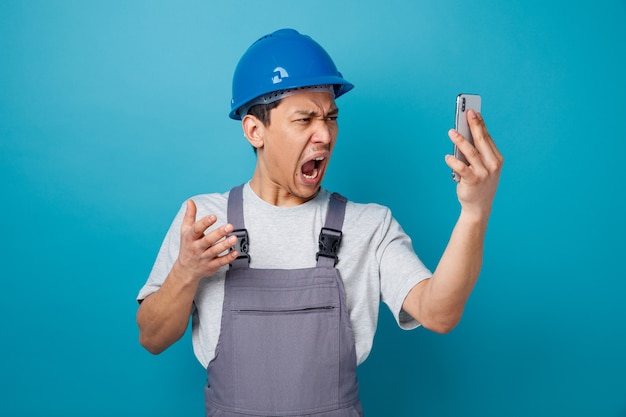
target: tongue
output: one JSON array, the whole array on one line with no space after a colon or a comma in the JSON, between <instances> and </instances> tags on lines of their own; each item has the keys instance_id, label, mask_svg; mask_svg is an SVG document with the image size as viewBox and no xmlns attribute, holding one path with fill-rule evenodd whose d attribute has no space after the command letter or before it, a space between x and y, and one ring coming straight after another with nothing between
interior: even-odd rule
<instances>
[{"instance_id":1,"label":"tongue","mask_svg":"<svg viewBox=\"0 0 626 417\"><path fill-rule=\"evenodd\" d=\"M314 160L311 160L302 165L302 169L301 169L304 174L310 176L315 168L316 164Z\"/></svg>"}]
</instances>

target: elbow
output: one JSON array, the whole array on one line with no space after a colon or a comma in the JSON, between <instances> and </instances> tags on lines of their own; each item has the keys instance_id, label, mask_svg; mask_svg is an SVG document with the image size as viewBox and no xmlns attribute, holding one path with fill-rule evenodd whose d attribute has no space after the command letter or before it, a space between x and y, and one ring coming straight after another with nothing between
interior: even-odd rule
<instances>
[{"instance_id":1,"label":"elbow","mask_svg":"<svg viewBox=\"0 0 626 417\"><path fill-rule=\"evenodd\" d=\"M447 334L451 332L456 326L459 323L447 322L441 322L437 323L430 323L426 325L423 325L424 327L433 332L440 334Z\"/></svg>"},{"instance_id":2,"label":"elbow","mask_svg":"<svg viewBox=\"0 0 626 417\"><path fill-rule=\"evenodd\" d=\"M140 325L139 338L139 344L149 352L155 355L159 354L166 350L183 336L184 331L171 333L160 331L156 329L151 329L149 332L147 329L143 330Z\"/></svg>"},{"instance_id":3,"label":"elbow","mask_svg":"<svg viewBox=\"0 0 626 417\"><path fill-rule=\"evenodd\" d=\"M406 312L410 314L421 326L435 333L442 334L450 333L459 323L463 314L464 306L464 302L460 302L458 296L452 297L450 296L444 297L434 294L432 287L434 281L431 279L427 279L416 285L407 296L403 306Z\"/></svg>"},{"instance_id":4,"label":"elbow","mask_svg":"<svg viewBox=\"0 0 626 417\"><path fill-rule=\"evenodd\" d=\"M448 334L457 326L461 319L461 315L451 314L453 315L442 315L428 319L421 323L423 327L433 332L440 334Z\"/></svg>"},{"instance_id":5,"label":"elbow","mask_svg":"<svg viewBox=\"0 0 626 417\"><path fill-rule=\"evenodd\" d=\"M136 319L139 332L139 344L150 353L154 355L158 355L167 349L173 342L170 342L163 330L162 326L155 325L142 311L144 305L143 303L138 311Z\"/></svg>"},{"instance_id":6,"label":"elbow","mask_svg":"<svg viewBox=\"0 0 626 417\"><path fill-rule=\"evenodd\" d=\"M165 346L160 345L150 338L149 338L142 334L140 334L139 341L140 345L149 352L154 355L157 355L163 352L167 347Z\"/></svg>"}]
</instances>

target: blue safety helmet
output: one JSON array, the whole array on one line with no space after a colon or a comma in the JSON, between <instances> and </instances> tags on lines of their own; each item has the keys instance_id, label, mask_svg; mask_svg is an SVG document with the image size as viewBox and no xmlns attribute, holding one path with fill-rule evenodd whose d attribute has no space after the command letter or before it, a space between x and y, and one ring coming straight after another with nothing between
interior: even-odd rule
<instances>
[{"instance_id":1,"label":"blue safety helmet","mask_svg":"<svg viewBox=\"0 0 626 417\"><path fill-rule=\"evenodd\" d=\"M250 103L263 96L276 92L314 86L329 85L333 87L335 99L352 89L354 85L345 80L326 51L310 37L302 34L293 29L280 29L259 39L249 47L240 60L235 70L232 86L232 94L230 118L237 120L241 120L248 108ZM273 100L263 100L259 102L270 102Z\"/></svg>"}]
</instances>

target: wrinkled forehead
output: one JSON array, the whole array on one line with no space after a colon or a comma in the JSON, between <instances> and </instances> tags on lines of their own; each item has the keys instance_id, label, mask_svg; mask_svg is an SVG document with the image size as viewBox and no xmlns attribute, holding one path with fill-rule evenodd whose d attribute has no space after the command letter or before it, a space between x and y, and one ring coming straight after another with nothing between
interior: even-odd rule
<instances>
[{"instance_id":1,"label":"wrinkled forehead","mask_svg":"<svg viewBox=\"0 0 626 417\"><path fill-rule=\"evenodd\" d=\"M286 111L308 112L313 114L326 115L330 113L334 113L338 111L336 104L334 95L324 92L312 91L306 92L302 91L285 97L278 102L279 104L274 109L280 108Z\"/></svg>"}]
</instances>

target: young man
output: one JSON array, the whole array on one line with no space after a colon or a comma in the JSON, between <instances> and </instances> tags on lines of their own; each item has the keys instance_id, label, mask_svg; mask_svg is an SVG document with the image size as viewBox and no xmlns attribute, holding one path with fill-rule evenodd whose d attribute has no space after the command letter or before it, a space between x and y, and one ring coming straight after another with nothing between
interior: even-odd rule
<instances>
[{"instance_id":1,"label":"young man","mask_svg":"<svg viewBox=\"0 0 626 417\"><path fill-rule=\"evenodd\" d=\"M250 181L226 193L199 195L187 201L171 224L147 283L139 293L140 306L137 315L141 344L152 353L160 353L179 339L193 316L192 335L195 354L209 374L205 389L207 416L362 416L355 368L367 357L372 345L381 298L387 304L401 327L411 329L421 325L436 332L447 333L457 324L480 272L485 232L503 161L479 113L468 112L475 146L451 129L449 136L469 160L469 166L449 155L445 162L462 177L456 189L462 209L448 245L433 275L419 260L408 237L386 207L374 204L355 204L320 187L338 134L336 98L354 88L337 70L329 55L312 39L288 28L261 38L246 51L235 70L230 118L241 120L243 132L257 154L256 168Z\"/></svg>"}]
</instances>

